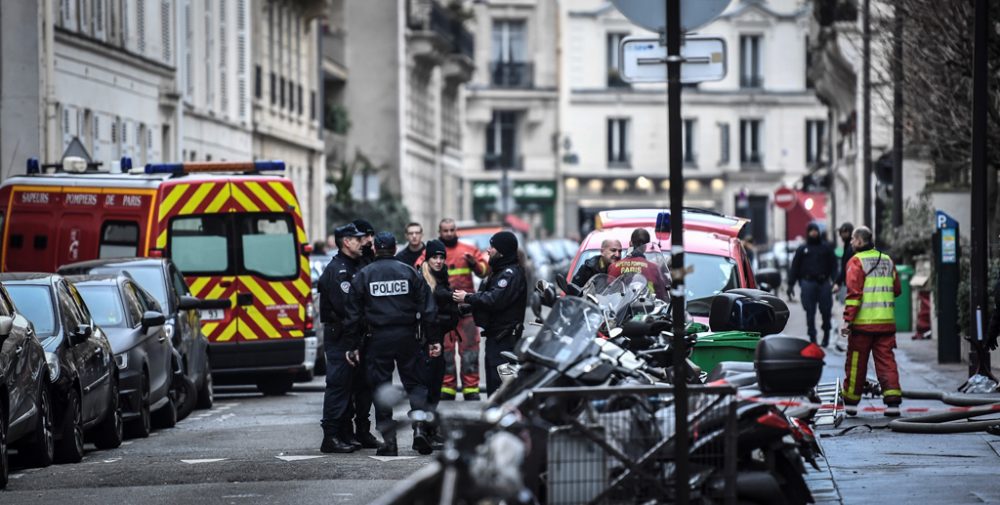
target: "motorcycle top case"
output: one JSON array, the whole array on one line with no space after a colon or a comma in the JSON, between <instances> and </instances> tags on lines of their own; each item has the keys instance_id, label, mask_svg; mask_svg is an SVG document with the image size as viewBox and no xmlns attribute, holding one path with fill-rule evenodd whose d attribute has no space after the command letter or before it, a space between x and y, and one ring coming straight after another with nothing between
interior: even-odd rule
<instances>
[{"instance_id":1,"label":"motorcycle top case","mask_svg":"<svg viewBox=\"0 0 1000 505\"><path fill-rule=\"evenodd\" d=\"M778 297L768 292L756 289L741 288L726 291L730 293L744 295L754 300L765 302L773 308L775 317L774 326L766 329L773 331L765 331L761 333L765 335L781 333L784 329L790 316L790 311L785 301Z\"/></svg>"},{"instance_id":2,"label":"motorcycle top case","mask_svg":"<svg viewBox=\"0 0 1000 505\"><path fill-rule=\"evenodd\" d=\"M782 335L771 335L761 339L757 346L754 361L760 390L763 394L782 396L800 396L808 394L818 384L821 377L824 363L822 351L816 348L803 353L806 348L815 345L804 339Z\"/></svg>"},{"instance_id":3,"label":"motorcycle top case","mask_svg":"<svg viewBox=\"0 0 1000 505\"><path fill-rule=\"evenodd\" d=\"M764 335L779 333L783 330L787 317L783 320L779 319L775 306L763 297L755 298L744 293L728 291L717 295L712 300L709 318L709 326L713 332L726 331L737 331L757 333Z\"/></svg>"}]
</instances>

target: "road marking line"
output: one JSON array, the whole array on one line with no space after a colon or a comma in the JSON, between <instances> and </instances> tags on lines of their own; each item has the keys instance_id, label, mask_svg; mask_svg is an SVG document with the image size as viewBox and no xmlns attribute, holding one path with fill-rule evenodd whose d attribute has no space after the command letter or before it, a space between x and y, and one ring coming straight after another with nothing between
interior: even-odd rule
<instances>
[{"instance_id":1,"label":"road marking line","mask_svg":"<svg viewBox=\"0 0 1000 505\"><path fill-rule=\"evenodd\" d=\"M398 456L394 457L382 456L367 456L373 459L377 460L381 462L389 462L394 461L416 459L418 456Z\"/></svg>"},{"instance_id":2,"label":"road marking line","mask_svg":"<svg viewBox=\"0 0 1000 505\"><path fill-rule=\"evenodd\" d=\"M125 446L127 446L133 444L133 441L125 441L120 445Z\"/></svg>"},{"instance_id":3,"label":"road marking line","mask_svg":"<svg viewBox=\"0 0 1000 505\"><path fill-rule=\"evenodd\" d=\"M217 459L199 459L181 460L181 462L188 464L194 464L211 463L224 461L229 458L219 458Z\"/></svg>"},{"instance_id":4,"label":"road marking line","mask_svg":"<svg viewBox=\"0 0 1000 505\"><path fill-rule=\"evenodd\" d=\"M219 422L232 418L236 416L236 414L235 414L229 413L231 414L226 414L217 419L215 420Z\"/></svg>"},{"instance_id":5,"label":"road marking line","mask_svg":"<svg viewBox=\"0 0 1000 505\"><path fill-rule=\"evenodd\" d=\"M323 458L326 456L318 455L297 455L299 456L292 455L287 456L276 456L276 458L287 462L299 461Z\"/></svg>"},{"instance_id":6,"label":"road marking line","mask_svg":"<svg viewBox=\"0 0 1000 505\"><path fill-rule=\"evenodd\" d=\"M107 459L103 460L103 463L113 463L121 460L123 458L110 458L112 459Z\"/></svg>"}]
</instances>

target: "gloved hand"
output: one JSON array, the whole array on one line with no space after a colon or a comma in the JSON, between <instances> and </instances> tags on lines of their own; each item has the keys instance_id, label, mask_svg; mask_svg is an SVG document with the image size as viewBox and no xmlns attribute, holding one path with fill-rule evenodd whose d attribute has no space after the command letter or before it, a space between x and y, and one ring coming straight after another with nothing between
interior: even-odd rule
<instances>
[{"instance_id":1,"label":"gloved hand","mask_svg":"<svg viewBox=\"0 0 1000 505\"><path fill-rule=\"evenodd\" d=\"M353 350L345 352L345 357L348 362L351 366L357 366L360 360L359 355L359 350Z\"/></svg>"},{"instance_id":2,"label":"gloved hand","mask_svg":"<svg viewBox=\"0 0 1000 505\"><path fill-rule=\"evenodd\" d=\"M786 292L789 299L793 299L794 297L794 287L790 286L787 290Z\"/></svg>"},{"instance_id":3,"label":"gloved hand","mask_svg":"<svg viewBox=\"0 0 1000 505\"><path fill-rule=\"evenodd\" d=\"M428 347L428 353L430 357L435 358L441 355L442 347L440 343L430 344Z\"/></svg>"},{"instance_id":4,"label":"gloved hand","mask_svg":"<svg viewBox=\"0 0 1000 505\"><path fill-rule=\"evenodd\" d=\"M464 259L466 263L467 263L469 267L475 267L476 265L476 260L474 256L470 253L466 252L465 254L464 252Z\"/></svg>"},{"instance_id":5,"label":"gloved hand","mask_svg":"<svg viewBox=\"0 0 1000 505\"><path fill-rule=\"evenodd\" d=\"M998 339L996 334L993 335L987 339L986 344L991 351L996 350L998 347Z\"/></svg>"},{"instance_id":6,"label":"gloved hand","mask_svg":"<svg viewBox=\"0 0 1000 505\"><path fill-rule=\"evenodd\" d=\"M844 339L848 339L849 338L851 333L851 327L845 324L841 329L841 335Z\"/></svg>"}]
</instances>

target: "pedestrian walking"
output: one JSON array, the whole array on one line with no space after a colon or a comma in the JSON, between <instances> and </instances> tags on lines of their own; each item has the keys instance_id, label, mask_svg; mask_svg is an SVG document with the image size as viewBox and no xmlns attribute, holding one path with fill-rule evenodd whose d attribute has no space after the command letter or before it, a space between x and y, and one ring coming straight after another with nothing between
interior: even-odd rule
<instances>
[{"instance_id":1,"label":"pedestrian walking","mask_svg":"<svg viewBox=\"0 0 1000 505\"><path fill-rule=\"evenodd\" d=\"M454 291L453 300L457 303L467 303L471 305L476 324L483 328L483 336L486 340L485 355L487 394L491 395L502 385L496 367L509 361L500 353L513 350L523 331L525 314L527 303L527 281L523 266L519 261L517 237L510 231L500 231L490 238L489 261L492 273L481 285L478 293L471 293L458 289Z\"/></svg>"},{"instance_id":2,"label":"pedestrian walking","mask_svg":"<svg viewBox=\"0 0 1000 505\"><path fill-rule=\"evenodd\" d=\"M398 371L401 381L408 395L411 409L425 411L428 397L423 368L420 336L422 324L435 319L437 313L428 285L414 268L395 259L396 243L394 236L388 232L379 232L373 242L377 260L359 271L352 282L346 306L345 336L354 349L346 355L353 366L360 366L359 356L364 355L368 383L373 391L386 384L391 384L394 370ZM397 456L398 452L391 405L375 404L376 426L384 439L377 452L378 456ZM432 449L423 424L418 422L414 424L413 449L422 454L429 454ZM362 343L362 321L367 321L371 331L371 337Z\"/></svg>"},{"instance_id":3,"label":"pedestrian walking","mask_svg":"<svg viewBox=\"0 0 1000 505\"><path fill-rule=\"evenodd\" d=\"M397 259L411 266L415 266L419 258L424 255L425 244L423 242L423 233L422 226L418 223L412 222L406 225L405 231L407 246L401 249L396 255Z\"/></svg>"},{"instance_id":4,"label":"pedestrian walking","mask_svg":"<svg viewBox=\"0 0 1000 505\"><path fill-rule=\"evenodd\" d=\"M790 271L788 292L789 298L793 298L796 282L799 286L802 305L806 313L807 331L811 342L817 343L817 332L815 322L816 307L821 313L823 336L821 344L824 348L829 345L832 311L832 292L831 281L837 272L836 256L833 249L820 233L819 225L811 222L807 227L807 242L800 246L794 255Z\"/></svg>"},{"instance_id":5,"label":"pedestrian walking","mask_svg":"<svg viewBox=\"0 0 1000 505\"><path fill-rule=\"evenodd\" d=\"M361 268L373 262L375 258L375 255L373 247L373 239L376 232L374 228L368 220L358 218L354 220L353 223L359 231L363 232L365 235L362 239L362 249Z\"/></svg>"},{"instance_id":6,"label":"pedestrian walking","mask_svg":"<svg viewBox=\"0 0 1000 505\"><path fill-rule=\"evenodd\" d=\"M624 274L641 274L646 280L650 289L658 299L669 302L670 298L669 291L671 284L669 273L661 265L647 259L646 254L649 247L650 237L648 230L641 228L636 228L630 238L631 251L629 255L609 267L608 272L609 277L616 278Z\"/></svg>"},{"instance_id":7,"label":"pedestrian walking","mask_svg":"<svg viewBox=\"0 0 1000 505\"><path fill-rule=\"evenodd\" d=\"M846 269L847 263L854 254L854 250L851 244L854 228L853 224L849 222L845 222L837 230L843 244L843 249L840 261L840 266L833 285L833 292L838 294L838 298L841 302L845 299L846 291L844 287L845 283Z\"/></svg>"},{"instance_id":8,"label":"pedestrian walking","mask_svg":"<svg viewBox=\"0 0 1000 505\"><path fill-rule=\"evenodd\" d=\"M460 318L457 330L446 335L443 344L445 367L445 374L441 388L441 401L454 400L460 391L464 400L475 401L480 400L480 378L479 363L480 333L472 316L468 314ZM473 275L484 279L489 274L489 258L473 245L458 241L456 222L452 219L446 218L439 223L439 239L446 247L446 262L451 290L474 291ZM418 267L423 262L422 258L417 260ZM458 365L456 366L456 348ZM459 373L461 384L459 388Z\"/></svg>"},{"instance_id":9,"label":"pedestrian walking","mask_svg":"<svg viewBox=\"0 0 1000 505\"><path fill-rule=\"evenodd\" d=\"M446 266L446 247L440 240L432 240L426 243L424 261L420 270L433 295L437 310L436 317L428 326L428 341L426 363L428 398L428 410L436 411L441 398L441 389L445 372L445 361L442 351L442 342L447 334L455 332L461 316L458 305L453 301L453 292L450 287L448 273ZM443 445L443 438L436 428L430 426L428 430L432 447L438 451Z\"/></svg>"},{"instance_id":10,"label":"pedestrian walking","mask_svg":"<svg viewBox=\"0 0 1000 505\"><path fill-rule=\"evenodd\" d=\"M621 241L614 239L607 239L602 242L600 254L591 258L586 260L574 276L572 282L578 286L582 287L594 276L600 274L607 274L610 266L621 259L622 246Z\"/></svg>"},{"instance_id":11,"label":"pedestrian walking","mask_svg":"<svg viewBox=\"0 0 1000 505\"><path fill-rule=\"evenodd\" d=\"M324 434L320 450L325 453L345 453L352 452L363 446L373 448L376 441L369 431L370 427L357 426L357 437L353 435L351 407L354 397L352 393L356 375L354 367L348 362L347 353L353 350L353 344L345 337L346 301L351 288L351 282L360 267L361 249L361 239L365 235L352 223L337 227L334 233L335 242L338 252L324 270L318 282L320 297L320 316L324 326L324 352L327 363L326 380L321 424Z\"/></svg>"},{"instance_id":12,"label":"pedestrian walking","mask_svg":"<svg viewBox=\"0 0 1000 505\"><path fill-rule=\"evenodd\" d=\"M890 257L874 248L872 233L867 227L862 226L853 231L852 244L856 254L848 261L846 277L847 297L845 303L843 332L848 337L848 347L845 359L845 378L842 394L846 406L855 406L859 403L866 380L867 366L870 354L874 359L876 374L881 386L884 404L890 408L885 412L885 416L898 416L902 397L898 372L893 350L896 346L896 329L894 311L894 300L900 293L900 283L894 263Z\"/></svg>"}]
</instances>

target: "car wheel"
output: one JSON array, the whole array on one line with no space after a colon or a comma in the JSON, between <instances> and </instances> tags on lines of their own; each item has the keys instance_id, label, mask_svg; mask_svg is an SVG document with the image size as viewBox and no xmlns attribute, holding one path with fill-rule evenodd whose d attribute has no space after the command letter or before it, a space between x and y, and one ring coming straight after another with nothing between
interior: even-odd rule
<instances>
[{"instance_id":1,"label":"car wheel","mask_svg":"<svg viewBox=\"0 0 1000 505\"><path fill-rule=\"evenodd\" d=\"M7 438L7 421L6 406L0 402L0 489L5 489L8 481L9 470Z\"/></svg>"},{"instance_id":2,"label":"car wheel","mask_svg":"<svg viewBox=\"0 0 1000 505\"><path fill-rule=\"evenodd\" d=\"M54 443L51 399L49 390L44 381L39 387L38 402L36 406L37 410L36 424L34 432L29 440L23 447L23 452L31 465L37 467L45 467L50 465L54 458Z\"/></svg>"},{"instance_id":3,"label":"car wheel","mask_svg":"<svg viewBox=\"0 0 1000 505\"><path fill-rule=\"evenodd\" d=\"M172 428L176 425L178 417L176 396L176 392L171 385L166 397L167 400L165 404L153 414L153 426L158 429Z\"/></svg>"},{"instance_id":4,"label":"car wheel","mask_svg":"<svg viewBox=\"0 0 1000 505\"><path fill-rule=\"evenodd\" d=\"M144 372L141 381L141 396L139 414L139 418L131 421L127 426L128 435L132 438L147 438L151 432L150 394L148 373Z\"/></svg>"},{"instance_id":5,"label":"car wheel","mask_svg":"<svg viewBox=\"0 0 1000 505\"><path fill-rule=\"evenodd\" d=\"M183 375L178 378L175 377L176 387L174 391L177 409L177 421L183 420L194 410L197 399L197 391L194 382L185 375Z\"/></svg>"},{"instance_id":6,"label":"car wheel","mask_svg":"<svg viewBox=\"0 0 1000 505\"><path fill-rule=\"evenodd\" d=\"M61 433L55 447L55 460L59 463L76 463L82 460L84 453L84 433L81 396L76 389L72 389L67 396L65 415L61 428Z\"/></svg>"},{"instance_id":7,"label":"car wheel","mask_svg":"<svg viewBox=\"0 0 1000 505\"><path fill-rule=\"evenodd\" d=\"M202 385L197 394L197 399L196 408L201 409L211 409L214 404L214 397L212 373L210 364L206 363L206 370Z\"/></svg>"},{"instance_id":8,"label":"car wheel","mask_svg":"<svg viewBox=\"0 0 1000 505\"><path fill-rule=\"evenodd\" d=\"M110 396L104 420L98 426L95 431L94 444L99 449L111 449L119 447L122 443L124 436L122 413L120 406L120 393L118 379L113 379Z\"/></svg>"},{"instance_id":9,"label":"car wheel","mask_svg":"<svg viewBox=\"0 0 1000 505\"><path fill-rule=\"evenodd\" d=\"M267 396L280 396L285 394L292 389L293 381L293 377L287 376L289 377L272 377L265 379L258 380L256 385L258 390Z\"/></svg>"}]
</instances>

